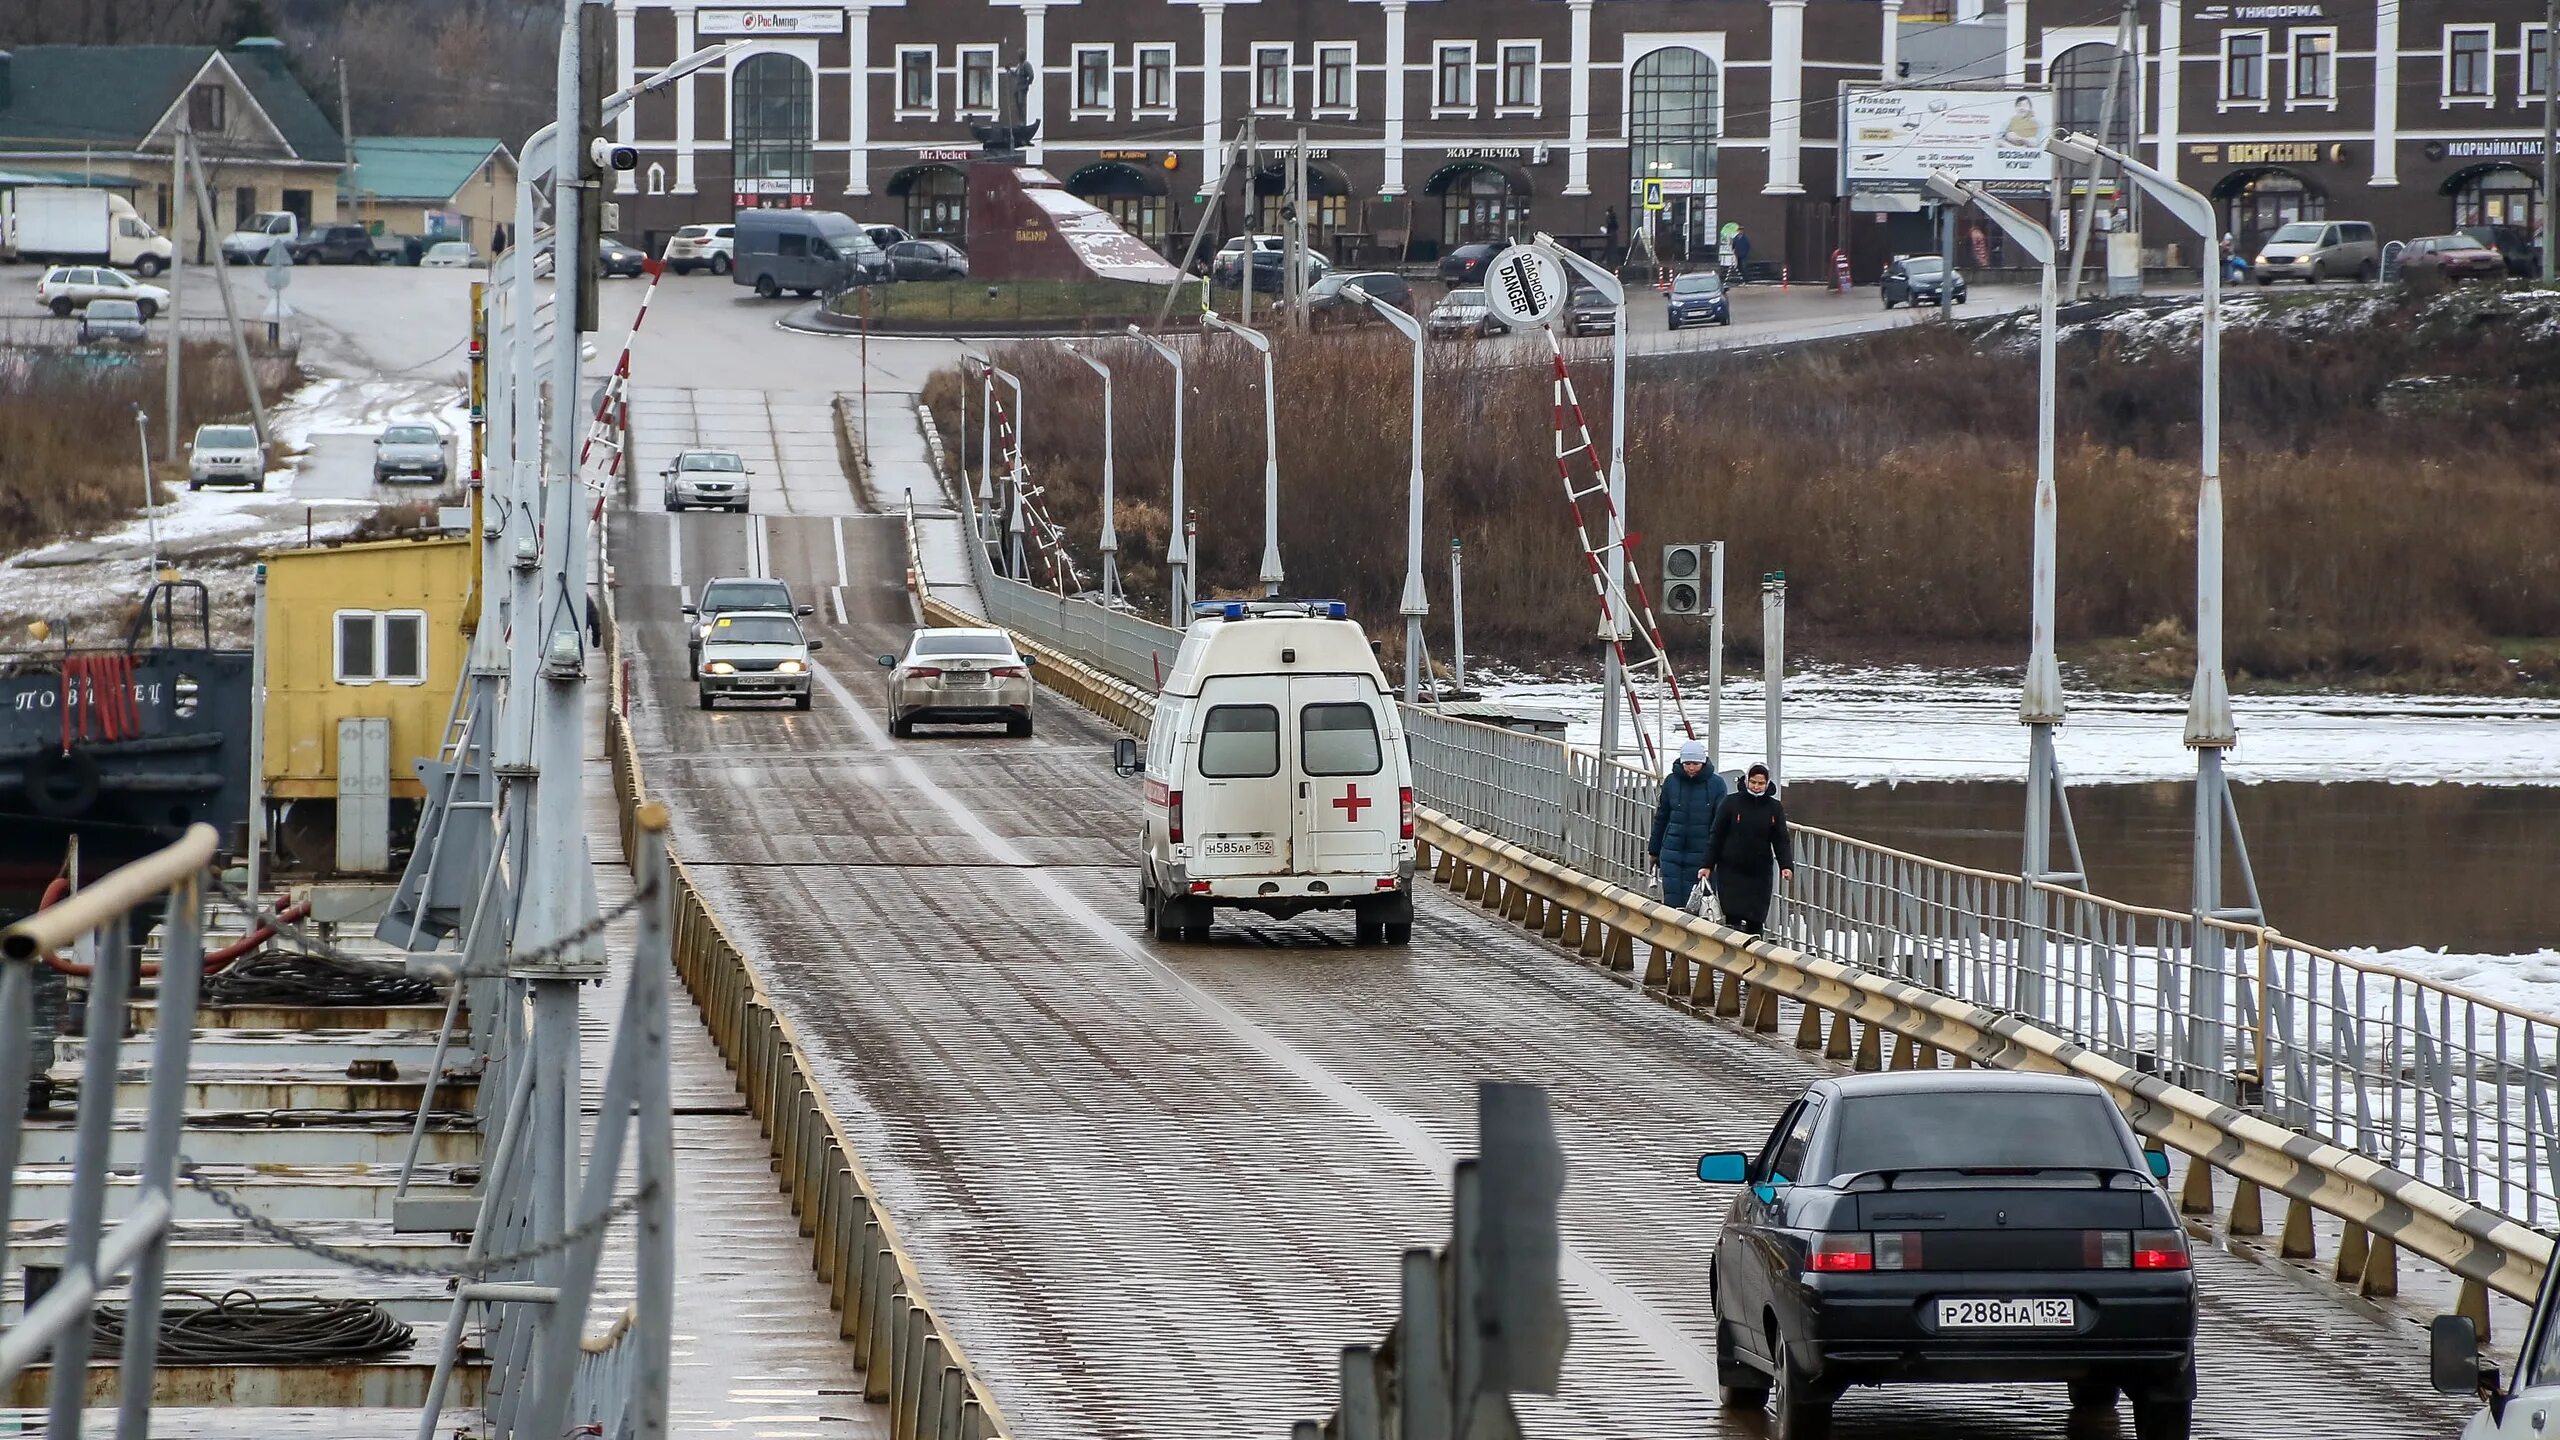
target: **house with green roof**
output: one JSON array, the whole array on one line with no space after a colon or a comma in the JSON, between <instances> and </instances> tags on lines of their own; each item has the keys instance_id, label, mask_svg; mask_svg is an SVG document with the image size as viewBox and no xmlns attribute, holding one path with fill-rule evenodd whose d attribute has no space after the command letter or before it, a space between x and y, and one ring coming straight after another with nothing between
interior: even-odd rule
<instances>
[{"instance_id":1,"label":"house with green roof","mask_svg":"<svg viewBox=\"0 0 2560 1440\"><path fill-rule=\"evenodd\" d=\"M209 255L220 236L261 211L290 211L307 224L335 221L349 152L333 120L291 71L281 41L255 37L225 48L200 45L26 46L0 53L0 170L125 189L142 215L173 235L191 258ZM169 190L174 139L183 129L201 160L215 216L205 235L193 221L196 205L183 206L190 220L174 228Z\"/></svg>"},{"instance_id":2,"label":"house with green roof","mask_svg":"<svg viewBox=\"0 0 2560 1440\"><path fill-rule=\"evenodd\" d=\"M380 232L466 240L485 254L494 228L511 221L517 175L515 157L505 144L492 138L386 136L354 138L350 148L353 165L350 183L357 219Z\"/></svg>"}]
</instances>

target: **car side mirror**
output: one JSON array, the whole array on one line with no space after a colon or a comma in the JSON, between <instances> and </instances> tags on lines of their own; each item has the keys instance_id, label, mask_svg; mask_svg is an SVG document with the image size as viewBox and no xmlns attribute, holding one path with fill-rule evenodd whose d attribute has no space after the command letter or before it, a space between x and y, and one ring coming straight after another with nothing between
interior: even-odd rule
<instances>
[{"instance_id":1,"label":"car side mirror","mask_svg":"<svg viewBox=\"0 0 2560 1440\"><path fill-rule=\"evenodd\" d=\"M1036 655L1024 653L1018 657L1026 669L1035 667L1038 663Z\"/></svg>"},{"instance_id":2,"label":"car side mirror","mask_svg":"<svg viewBox=\"0 0 2560 1440\"><path fill-rule=\"evenodd\" d=\"M821 639L811 638L805 641L805 648L809 651L814 652L824 648L824 643Z\"/></svg>"},{"instance_id":3,"label":"car side mirror","mask_svg":"<svg viewBox=\"0 0 2560 1440\"><path fill-rule=\"evenodd\" d=\"M2170 1178L2171 1168L2169 1157L2162 1151L2145 1151L2146 1168L2155 1180L2165 1182Z\"/></svg>"},{"instance_id":4,"label":"car side mirror","mask_svg":"<svg viewBox=\"0 0 2560 1440\"><path fill-rule=\"evenodd\" d=\"M688 617L694 617L698 616L698 611L696 606L692 605L683 605L679 607L681 614Z\"/></svg>"},{"instance_id":5,"label":"car side mirror","mask_svg":"<svg viewBox=\"0 0 2560 1440\"><path fill-rule=\"evenodd\" d=\"M2430 1377L2433 1388L2448 1395L2475 1395L2489 1402L2495 1420L2503 1420L2503 1397L2498 1368L2482 1363L2477 1329L2471 1317L2459 1315L2438 1315L2430 1323Z\"/></svg>"},{"instance_id":6,"label":"car side mirror","mask_svg":"<svg viewBox=\"0 0 2560 1440\"><path fill-rule=\"evenodd\" d=\"M807 617L814 614L814 606L803 604L795 607L795 615L802 617Z\"/></svg>"},{"instance_id":7,"label":"car side mirror","mask_svg":"<svg viewBox=\"0 0 2560 1440\"><path fill-rule=\"evenodd\" d=\"M1713 1184L1740 1184L1746 1182L1751 1158L1742 1152L1717 1152L1704 1155L1699 1162L1698 1177L1702 1182Z\"/></svg>"},{"instance_id":8,"label":"car side mirror","mask_svg":"<svg viewBox=\"0 0 2560 1440\"><path fill-rule=\"evenodd\" d=\"M883 654L878 657L878 664L884 668L894 668L897 663L897 657L892 654Z\"/></svg>"},{"instance_id":9,"label":"car side mirror","mask_svg":"<svg viewBox=\"0 0 2560 1440\"><path fill-rule=\"evenodd\" d=\"M1134 738L1122 737L1115 741L1113 756L1113 767L1116 774L1124 778L1135 775L1141 768L1140 754L1137 742Z\"/></svg>"}]
</instances>

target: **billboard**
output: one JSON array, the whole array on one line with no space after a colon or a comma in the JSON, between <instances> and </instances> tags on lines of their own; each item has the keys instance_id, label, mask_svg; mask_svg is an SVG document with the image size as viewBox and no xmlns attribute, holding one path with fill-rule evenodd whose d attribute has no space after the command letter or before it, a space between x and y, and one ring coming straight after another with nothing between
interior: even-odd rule
<instances>
[{"instance_id":1,"label":"billboard","mask_svg":"<svg viewBox=\"0 0 2560 1440\"><path fill-rule=\"evenodd\" d=\"M1921 195L1928 175L1939 170L2005 195L2045 194L2054 174L2053 160L2042 148L2053 132L2053 94L2041 90L1872 89L1850 93L1845 109L1843 183L1850 196Z\"/></svg>"}]
</instances>

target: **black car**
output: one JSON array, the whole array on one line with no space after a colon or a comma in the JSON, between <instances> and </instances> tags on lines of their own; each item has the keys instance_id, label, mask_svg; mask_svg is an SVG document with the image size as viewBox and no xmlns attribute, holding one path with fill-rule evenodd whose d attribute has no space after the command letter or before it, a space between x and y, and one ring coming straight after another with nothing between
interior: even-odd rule
<instances>
[{"instance_id":1,"label":"black car","mask_svg":"<svg viewBox=\"0 0 2560 1440\"><path fill-rule=\"evenodd\" d=\"M1253 287L1257 293L1279 295L1286 291L1285 253L1279 251L1258 249L1250 253ZM1220 288L1237 288L1244 261L1244 252L1220 256L1212 273L1212 283ZM1306 282L1312 287L1330 273L1330 263L1318 255L1308 253L1304 260Z\"/></svg>"},{"instance_id":2,"label":"black car","mask_svg":"<svg viewBox=\"0 0 2560 1440\"><path fill-rule=\"evenodd\" d=\"M1382 303L1412 314L1415 299L1409 282L1393 272L1344 272L1328 273L1311 286L1307 295L1308 317L1312 326L1369 324L1378 320L1372 307L1344 293L1348 286L1356 285Z\"/></svg>"},{"instance_id":3,"label":"black car","mask_svg":"<svg viewBox=\"0 0 2560 1440\"><path fill-rule=\"evenodd\" d=\"M1884 309L1893 309L1899 304L1936 305L1942 304L1940 286L1946 275L1945 262L1941 256L1914 255L1896 258L1888 267L1881 284ZM1968 298L1968 284L1959 270L1953 280L1953 304L1964 304Z\"/></svg>"},{"instance_id":4,"label":"black car","mask_svg":"<svg viewBox=\"0 0 2560 1440\"><path fill-rule=\"evenodd\" d=\"M1727 1408L1756 1409L1776 1398L1773 1440L1819 1440L1846 1386L1946 1382L2060 1382L2077 1409L2112 1409L2120 1392L2131 1398L2136 1440L2187 1440L2194 1401L2196 1298L2185 1234L2161 1185L2166 1159L2146 1156L2106 1092L2080 1077L1975 1071L1909 1071L1821 1079L1793 1103L1757 1154L1708 1154L1699 1164L1702 1181L1741 1185L1717 1240L1710 1277L1720 1388Z\"/></svg>"},{"instance_id":5,"label":"black car","mask_svg":"<svg viewBox=\"0 0 2560 1440\"><path fill-rule=\"evenodd\" d=\"M332 224L317 227L291 243L287 250L294 263L375 264L378 258L371 233L362 225Z\"/></svg>"},{"instance_id":6,"label":"black car","mask_svg":"<svg viewBox=\"0 0 2560 1440\"><path fill-rule=\"evenodd\" d=\"M1491 261L1507 247L1503 244L1491 242L1477 242L1458 246L1440 259L1439 278L1443 283L1453 286L1480 284Z\"/></svg>"},{"instance_id":7,"label":"black car","mask_svg":"<svg viewBox=\"0 0 2560 1440\"><path fill-rule=\"evenodd\" d=\"M1708 269L1675 276L1667 300L1668 328L1676 331L1690 324L1731 325L1729 298L1720 273Z\"/></svg>"},{"instance_id":8,"label":"black car","mask_svg":"<svg viewBox=\"0 0 2560 1440\"><path fill-rule=\"evenodd\" d=\"M422 237L385 231L371 236L375 263L416 266L422 257L428 242Z\"/></svg>"},{"instance_id":9,"label":"black car","mask_svg":"<svg viewBox=\"0 0 2560 1440\"><path fill-rule=\"evenodd\" d=\"M956 246L937 240L908 239L891 243L885 249L896 279L930 281L966 279L969 274L968 257Z\"/></svg>"},{"instance_id":10,"label":"black car","mask_svg":"<svg viewBox=\"0 0 2560 1440\"><path fill-rule=\"evenodd\" d=\"M2540 275L2540 249L2530 228L2509 224L2480 224L2460 227L2460 232L2469 235L2502 254L2508 275L2515 278L2534 278Z\"/></svg>"},{"instance_id":11,"label":"black car","mask_svg":"<svg viewBox=\"0 0 2560 1440\"><path fill-rule=\"evenodd\" d=\"M646 255L641 251L608 236L599 241L599 274L607 278L618 276L640 277L645 274Z\"/></svg>"},{"instance_id":12,"label":"black car","mask_svg":"<svg viewBox=\"0 0 2560 1440\"><path fill-rule=\"evenodd\" d=\"M1575 287L1570 294L1562 318L1567 335L1577 337L1586 334L1607 334L1613 331L1617 309L1597 287Z\"/></svg>"}]
</instances>

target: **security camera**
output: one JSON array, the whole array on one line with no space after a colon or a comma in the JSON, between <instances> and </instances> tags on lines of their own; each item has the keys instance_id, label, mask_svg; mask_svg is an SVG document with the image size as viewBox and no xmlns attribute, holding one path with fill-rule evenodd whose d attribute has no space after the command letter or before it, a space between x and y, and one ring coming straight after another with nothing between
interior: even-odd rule
<instances>
[{"instance_id":1,"label":"security camera","mask_svg":"<svg viewBox=\"0 0 2560 1440\"><path fill-rule=\"evenodd\" d=\"M590 143L590 157L593 164L600 168L626 172L637 169L639 158L636 147L614 143L599 136Z\"/></svg>"}]
</instances>

